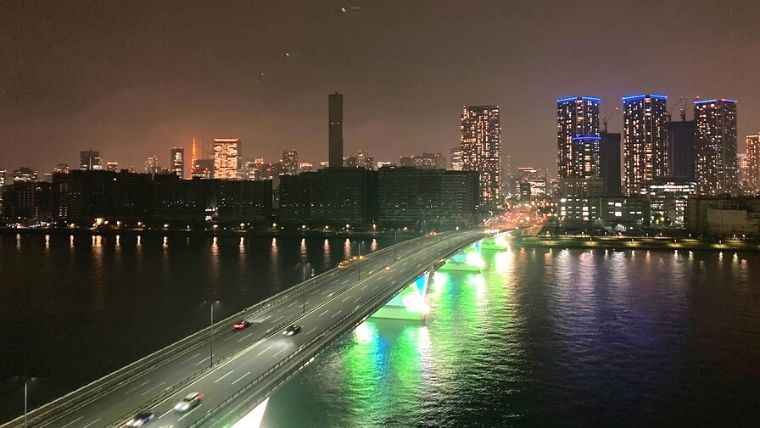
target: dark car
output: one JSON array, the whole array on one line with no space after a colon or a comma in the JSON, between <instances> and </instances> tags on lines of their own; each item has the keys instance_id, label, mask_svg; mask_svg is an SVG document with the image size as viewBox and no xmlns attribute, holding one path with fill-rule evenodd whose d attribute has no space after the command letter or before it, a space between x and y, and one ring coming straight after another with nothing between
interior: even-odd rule
<instances>
[{"instance_id":1,"label":"dark car","mask_svg":"<svg viewBox=\"0 0 760 428\"><path fill-rule=\"evenodd\" d=\"M286 336L293 336L300 332L301 328L301 326L294 324L288 327L283 331L283 335Z\"/></svg>"},{"instance_id":2,"label":"dark car","mask_svg":"<svg viewBox=\"0 0 760 428\"><path fill-rule=\"evenodd\" d=\"M141 412L134 416L127 424L128 427L139 427L143 426L147 424L155 418L155 413L152 411L144 411L146 412Z\"/></svg>"},{"instance_id":3,"label":"dark car","mask_svg":"<svg viewBox=\"0 0 760 428\"><path fill-rule=\"evenodd\" d=\"M189 394L181 401L176 405L175 404L174 410L181 413L187 412L200 404L204 397L204 394L200 392L194 392Z\"/></svg>"},{"instance_id":4,"label":"dark car","mask_svg":"<svg viewBox=\"0 0 760 428\"><path fill-rule=\"evenodd\" d=\"M242 330L252 325L252 322L248 320L242 320L233 324L233 329L238 330Z\"/></svg>"}]
</instances>

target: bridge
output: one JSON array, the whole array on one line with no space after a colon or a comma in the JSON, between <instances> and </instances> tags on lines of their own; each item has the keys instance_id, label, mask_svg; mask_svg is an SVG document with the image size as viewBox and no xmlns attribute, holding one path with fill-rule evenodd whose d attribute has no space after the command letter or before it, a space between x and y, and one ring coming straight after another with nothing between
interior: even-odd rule
<instances>
[{"instance_id":1,"label":"bridge","mask_svg":"<svg viewBox=\"0 0 760 428\"><path fill-rule=\"evenodd\" d=\"M440 260L487 236L483 231L469 230L425 235L380 250L308 280L185 338L28 413L4 424L0 428L31 427L123 427L138 411L153 410L156 418L150 426L171 427L227 426L234 416L249 412L265 399L271 391L311 361L325 347L382 308L388 317L424 311L422 300L399 293L423 273L431 271ZM174 412L174 407L186 394L197 391L205 394L202 404L185 413ZM252 326L238 331L231 329L232 323L241 319L251 320ZM291 324L301 325L301 332L292 336L283 336L281 332ZM424 296L423 283L419 291Z\"/></svg>"}]
</instances>

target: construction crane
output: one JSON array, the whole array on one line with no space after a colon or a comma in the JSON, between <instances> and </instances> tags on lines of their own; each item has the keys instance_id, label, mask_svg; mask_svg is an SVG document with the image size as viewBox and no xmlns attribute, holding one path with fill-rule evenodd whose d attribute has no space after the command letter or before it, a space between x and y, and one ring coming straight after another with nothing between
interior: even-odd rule
<instances>
[{"instance_id":1,"label":"construction crane","mask_svg":"<svg viewBox=\"0 0 760 428\"><path fill-rule=\"evenodd\" d=\"M681 121L686 121L686 109L689 101L689 97L680 97L679 100L678 104L679 110L679 115L681 119ZM668 112L668 122L672 116L672 110Z\"/></svg>"},{"instance_id":2,"label":"construction crane","mask_svg":"<svg viewBox=\"0 0 760 428\"><path fill-rule=\"evenodd\" d=\"M604 116L602 120L603 128L603 132L606 133L607 131L608 126L608 122L611 118L615 116L615 114L619 111L619 107L615 107L615 109L611 112Z\"/></svg>"}]
</instances>

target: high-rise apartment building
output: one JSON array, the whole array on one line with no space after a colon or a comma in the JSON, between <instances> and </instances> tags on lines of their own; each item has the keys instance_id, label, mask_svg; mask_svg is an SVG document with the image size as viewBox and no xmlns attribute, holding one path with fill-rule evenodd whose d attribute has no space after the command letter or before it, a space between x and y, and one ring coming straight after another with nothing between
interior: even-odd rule
<instances>
[{"instance_id":1,"label":"high-rise apartment building","mask_svg":"<svg viewBox=\"0 0 760 428\"><path fill-rule=\"evenodd\" d=\"M745 190L748 194L755 195L760 195L760 133L759 135L746 136L745 156L746 168L745 178L747 185Z\"/></svg>"},{"instance_id":2,"label":"high-rise apartment building","mask_svg":"<svg viewBox=\"0 0 760 428\"><path fill-rule=\"evenodd\" d=\"M180 147L175 147L170 149L170 164L171 172L178 176L182 180L184 177L184 166L185 162L184 157L184 148Z\"/></svg>"},{"instance_id":3,"label":"high-rise apartment building","mask_svg":"<svg viewBox=\"0 0 760 428\"><path fill-rule=\"evenodd\" d=\"M480 205L487 207L496 207L503 204L501 186L501 144L500 109L498 105L482 105L478 106L463 106L460 121L462 156L462 169L468 171L477 171L479 176Z\"/></svg>"},{"instance_id":4,"label":"high-rise apartment building","mask_svg":"<svg viewBox=\"0 0 760 428\"><path fill-rule=\"evenodd\" d=\"M694 121L682 121L667 121L666 128L667 153L668 161L668 175L677 178L694 182L696 181L695 172L695 125Z\"/></svg>"},{"instance_id":5,"label":"high-rise apartment building","mask_svg":"<svg viewBox=\"0 0 760 428\"><path fill-rule=\"evenodd\" d=\"M80 170L103 170L102 159L99 151L94 151L91 149L80 152Z\"/></svg>"},{"instance_id":6,"label":"high-rise apartment building","mask_svg":"<svg viewBox=\"0 0 760 428\"><path fill-rule=\"evenodd\" d=\"M605 196L621 196L621 164L620 160L621 148L621 133L610 133L605 131L600 133L599 161L600 165L599 169L602 182L603 192Z\"/></svg>"},{"instance_id":7,"label":"high-rise apartment building","mask_svg":"<svg viewBox=\"0 0 760 428\"><path fill-rule=\"evenodd\" d=\"M450 152L451 168L452 170L461 171L463 167L462 150L461 143L459 146L452 148Z\"/></svg>"},{"instance_id":8,"label":"high-rise apartment building","mask_svg":"<svg viewBox=\"0 0 760 428\"><path fill-rule=\"evenodd\" d=\"M694 107L696 134L696 175L699 195L721 195L736 192L738 187L737 172L737 116L736 101L727 99L695 100Z\"/></svg>"},{"instance_id":9,"label":"high-rise apartment building","mask_svg":"<svg viewBox=\"0 0 760 428\"><path fill-rule=\"evenodd\" d=\"M300 173L299 162L299 157L298 152L294 149L290 149L288 150L284 150L282 154L281 165L283 174L288 175L294 175Z\"/></svg>"},{"instance_id":10,"label":"high-rise apartment building","mask_svg":"<svg viewBox=\"0 0 760 428\"><path fill-rule=\"evenodd\" d=\"M214 178L219 179L238 179L241 153L241 143L239 139L215 139L213 143L214 159Z\"/></svg>"},{"instance_id":11,"label":"high-rise apartment building","mask_svg":"<svg viewBox=\"0 0 760 428\"><path fill-rule=\"evenodd\" d=\"M653 182L655 178L668 175L666 134L667 112L667 97L663 95L643 94L623 98L623 106L624 122L623 137L625 196L633 196L645 192L648 185Z\"/></svg>"},{"instance_id":12,"label":"high-rise apartment building","mask_svg":"<svg viewBox=\"0 0 760 428\"><path fill-rule=\"evenodd\" d=\"M114 161L110 161L106 162L106 168L104 168L108 171L117 172L119 171L119 166L118 162Z\"/></svg>"},{"instance_id":13,"label":"high-rise apartment building","mask_svg":"<svg viewBox=\"0 0 760 428\"><path fill-rule=\"evenodd\" d=\"M329 157L329 167L343 167L343 95L338 92L328 95L328 121Z\"/></svg>"},{"instance_id":14,"label":"high-rise apartment building","mask_svg":"<svg viewBox=\"0 0 760 428\"><path fill-rule=\"evenodd\" d=\"M599 130L599 98L582 96L557 99L557 144L558 174L561 181L578 180L583 181L599 177L599 147L600 143Z\"/></svg>"}]
</instances>

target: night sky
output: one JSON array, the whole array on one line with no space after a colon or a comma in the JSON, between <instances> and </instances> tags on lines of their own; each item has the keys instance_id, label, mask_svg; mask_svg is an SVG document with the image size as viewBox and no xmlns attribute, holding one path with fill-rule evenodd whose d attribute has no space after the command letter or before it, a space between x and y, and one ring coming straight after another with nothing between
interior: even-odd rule
<instances>
[{"instance_id":1,"label":"night sky","mask_svg":"<svg viewBox=\"0 0 760 428\"><path fill-rule=\"evenodd\" d=\"M459 142L458 115L463 104L501 104L504 153L512 156L512 166L531 165L556 171L555 98L583 94L601 97L603 115L620 105L620 96L650 91L669 95L669 107L677 118L679 97L738 98L739 142L742 151L744 136L760 131L760 4L753 1L690 0L686 1L415 1L357 0L345 2L328 0L282 1L5 1L0 1L0 169L12 170L24 164L48 172L56 162L78 163L78 152L89 147L100 150L105 161L119 161L120 167L137 166L141 171L145 157L156 153L165 167L170 146L189 146L194 134L201 142L217 137L240 137L244 156L277 160L284 148L296 148L304 161L327 160L327 94L338 89L344 93L346 155L364 147L378 160L398 161L398 155L431 151L447 152ZM610 122L610 130L619 132L623 117L618 113Z\"/></svg>"}]
</instances>

